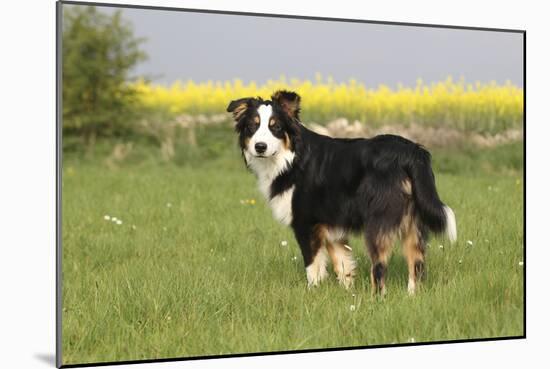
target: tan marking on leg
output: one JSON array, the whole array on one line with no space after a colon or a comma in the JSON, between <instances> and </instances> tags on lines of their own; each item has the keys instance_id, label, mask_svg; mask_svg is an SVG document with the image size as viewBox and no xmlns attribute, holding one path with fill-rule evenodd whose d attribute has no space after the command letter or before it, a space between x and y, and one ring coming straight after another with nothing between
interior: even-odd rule
<instances>
[{"instance_id":1,"label":"tan marking on leg","mask_svg":"<svg viewBox=\"0 0 550 369\"><path fill-rule=\"evenodd\" d=\"M378 260L387 263L391 255L393 248L394 243L396 239L397 235L395 232L390 232L381 234L377 237L378 250L377 248Z\"/></svg>"},{"instance_id":2,"label":"tan marking on leg","mask_svg":"<svg viewBox=\"0 0 550 369\"><path fill-rule=\"evenodd\" d=\"M403 245L403 252L407 261L408 271L408 292L411 296L415 293L418 281L421 276L417 275L419 271L417 269L417 263L424 263L424 253L420 243L419 233L415 223L413 222L411 217L409 225L404 228L402 241Z\"/></svg>"},{"instance_id":3,"label":"tan marking on leg","mask_svg":"<svg viewBox=\"0 0 550 369\"><path fill-rule=\"evenodd\" d=\"M326 247L332 261L334 270L340 283L347 289L352 286L355 274L356 264L350 247L346 248L347 245L337 242L331 243L327 242Z\"/></svg>"},{"instance_id":4,"label":"tan marking on leg","mask_svg":"<svg viewBox=\"0 0 550 369\"><path fill-rule=\"evenodd\" d=\"M371 261L371 285L373 293L380 292L382 296L386 293L385 282L385 276L389 259L390 258L396 236L396 232L389 232L387 233L380 233L375 241L376 244L372 245L367 242L367 248ZM378 282L375 274L375 268L382 268L382 275Z\"/></svg>"}]
</instances>

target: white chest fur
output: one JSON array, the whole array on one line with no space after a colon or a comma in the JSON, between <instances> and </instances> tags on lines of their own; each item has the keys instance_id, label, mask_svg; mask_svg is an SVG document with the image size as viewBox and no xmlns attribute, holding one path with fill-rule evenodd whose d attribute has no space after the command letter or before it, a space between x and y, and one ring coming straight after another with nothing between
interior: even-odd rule
<instances>
[{"instance_id":1,"label":"white chest fur","mask_svg":"<svg viewBox=\"0 0 550 369\"><path fill-rule=\"evenodd\" d=\"M277 220L286 225L290 225L292 221L292 198L294 190L294 186L270 199L271 185L274 179L286 169L292 162L295 154L290 151L285 151L271 158L256 158L245 152L245 158L249 166L257 174L259 189L268 201L274 216Z\"/></svg>"},{"instance_id":2,"label":"white chest fur","mask_svg":"<svg viewBox=\"0 0 550 369\"><path fill-rule=\"evenodd\" d=\"M274 197L269 201L274 217L283 224L290 225L292 221L292 198L294 190L294 185L291 188L280 194Z\"/></svg>"}]
</instances>

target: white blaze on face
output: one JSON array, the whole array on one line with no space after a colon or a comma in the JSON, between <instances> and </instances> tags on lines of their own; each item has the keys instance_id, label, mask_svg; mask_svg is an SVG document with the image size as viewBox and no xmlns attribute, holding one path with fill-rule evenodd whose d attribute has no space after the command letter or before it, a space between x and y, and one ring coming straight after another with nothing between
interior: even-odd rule
<instances>
[{"instance_id":1,"label":"white blaze on face","mask_svg":"<svg viewBox=\"0 0 550 369\"><path fill-rule=\"evenodd\" d=\"M248 147L249 152L253 155L258 156L259 154L254 147L258 143L263 143L267 145L267 150L260 154L267 157L273 156L281 151L282 143L280 139L274 136L269 128L269 122L272 116L273 111L271 105L262 105L258 108L258 112L260 119L259 127L250 139Z\"/></svg>"}]
</instances>

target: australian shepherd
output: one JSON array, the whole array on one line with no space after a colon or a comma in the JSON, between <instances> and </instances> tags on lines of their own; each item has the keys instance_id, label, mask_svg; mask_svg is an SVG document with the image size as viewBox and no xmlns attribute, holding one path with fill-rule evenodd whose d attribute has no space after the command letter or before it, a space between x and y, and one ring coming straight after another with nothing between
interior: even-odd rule
<instances>
[{"instance_id":1,"label":"australian shepherd","mask_svg":"<svg viewBox=\"0 0 550 369\"><path fill-rule=\"evenodd\" d=\"M260 98L243 98L230 102L227 111L233 114L244 160L247 166L257 177L260 190L267 200L276 219L292 228L303 256L308 286L315 286L327 276L326 268L329 256L339 282L348 289L353 283L356 266L348 241L348 234L359 233L363 235L371 262L371 282L374 292L384 294L387 266L393 245L397 239L401 240L408 267L408 290L412 295L424 271L426 244L429 232L446 233L452 243L456 240L456 226L454 212L440 200L436 189L430 153L421 146L402 137L393 135L382 135L371 138L342 139L332 138L313 132L300 123L300 96L294 92L277 91L267 101Z\"/></svg>"}]
</instances>

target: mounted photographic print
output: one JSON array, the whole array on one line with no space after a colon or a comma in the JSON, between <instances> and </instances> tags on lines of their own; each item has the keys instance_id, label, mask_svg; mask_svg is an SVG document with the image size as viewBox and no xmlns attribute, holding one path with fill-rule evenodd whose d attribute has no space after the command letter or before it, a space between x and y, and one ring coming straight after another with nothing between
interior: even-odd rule
<instances>
[{"instance_id":1,"label":"mounted photographic print","mask_svg":"<svg viewBox=\"0 0 550 369\"><path fill-rule=\"evenodd\" d=\"M279 15L70 2L58 2L58 367L346 349L519 338L525 338L524 158L524 82L525 31Z\"/></svg>"}]
</instances>

